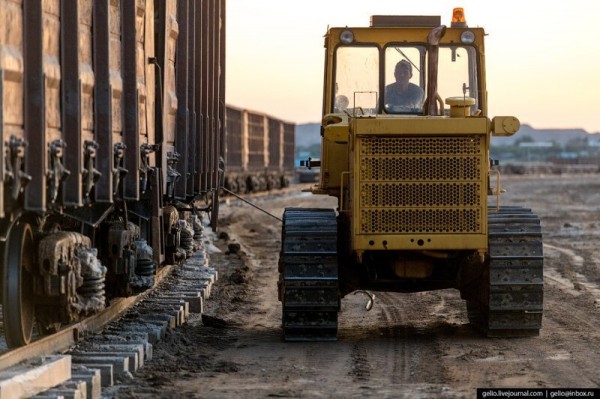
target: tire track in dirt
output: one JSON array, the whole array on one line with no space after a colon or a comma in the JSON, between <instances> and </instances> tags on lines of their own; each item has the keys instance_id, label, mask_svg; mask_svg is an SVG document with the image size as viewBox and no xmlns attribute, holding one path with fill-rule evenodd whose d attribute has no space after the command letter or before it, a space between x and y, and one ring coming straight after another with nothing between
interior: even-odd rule
<instances>
[{"instance_id":1,"label":"tire track in dirt","mask_svg":"<svg viewBox=\"0 0 600 399\"><path fill-rule=\"evenodd\" d=\"M560 270L555 267L546 267L546 276L550 278L554 283L557 283L569 289L573 295L578 296L582 294L582 291L594 297L597 306L600 307L600 287L595 283L589 281L587 277L579 272L582 268L586 259L572 249L557 246L548 244L544 244L545 250L555 251L566 257L568 266ZM567 274L568 281L562 278L562 272Z\"/></svg>"},{"instance_id":2,"label":"tire track in dirt","mask_svg":"<svg viewBox=\"0 0 600 399\"><path fill-rule=\"evenodd\" d=\"M391 383L397 383L410 381L409 361L411 348L407 344L407 330L404 326L406 318L404 311L397 303L397 298L388 293L380 293L379 296L381 302L380 306L382 310L380 321L385 324L381 328L383 335L390 338L389 342L390 350L385 350L386 354L392 353L392 356L387 356L388 367L385 369L392 370L391 379Z\"/></svg>"},{"instance_id":3,"label":"tire track in dirt","mask_svg":"<svg viewBox=\"0 0 600 399\"><path fill-rule=\"evenodd\" d=\"M372 390L372 396L376 392L386 397L416 397L429 398L461 396L444 382L445 372L439 361L442 354L438 344L438 339L454 332L452 325L446 322L440 322L444 317L445 298L430 293L418 294L383 293L378 291L373 309L369 312L364 310L364 297L349 295L342 301L343 307L340 319L340 343L352 345L351 362L348 367L354 382L361 383L363 388Z\"/></svg>"}]
</instances>

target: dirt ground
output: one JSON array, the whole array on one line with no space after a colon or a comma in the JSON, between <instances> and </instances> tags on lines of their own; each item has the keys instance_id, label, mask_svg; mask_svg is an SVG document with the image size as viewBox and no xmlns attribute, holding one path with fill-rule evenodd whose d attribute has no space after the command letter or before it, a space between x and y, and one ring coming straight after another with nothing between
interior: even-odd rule
<instances>
[{"instance_id":1,"label":"dirt ground","mask_svg":"<svg viewBox=\"0 0 600 399\"><path fill-rule=\"evenodd\" d=\"M465 306L457 291L449 290L412 294L378 294L371 312L365 310L366 296L350 295L342 300L338 342L282 343L280 327L281 308L276 291L278 254L280 243L280 222L240 202L223 205L221 235L215 244L222 252L210 254L211 265L219 270L220 278L207 305L204 321L198 317L173 332L155 349L154 359L139 372L135 381L116 390L117 397L240 398L290 397L325 398L373 397L382 398L473 398L477 387L559 388L600 386L600 252L595 250L600 243L600 175L503 177L503 185L508 191L502 198L502 205L520 205L530 207L541 216L544 231L545 293L543 328L538 338L488 339L478 334L467 322ZM257 202L279 217L286 206L335 207L335 198L297 193L292 195L264 197Z\"/></svg>"}]
</instances>

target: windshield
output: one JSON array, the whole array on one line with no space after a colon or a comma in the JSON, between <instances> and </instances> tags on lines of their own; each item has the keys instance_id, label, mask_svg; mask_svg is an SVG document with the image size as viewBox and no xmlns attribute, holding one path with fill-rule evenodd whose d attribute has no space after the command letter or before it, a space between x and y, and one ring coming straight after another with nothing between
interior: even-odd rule
<instances>
[{"instance_id":1,"label":"windshield","mask_svg":"<svg viewBox=\"0 0 600 399\"><path fill-rule=\"evenodd\" d=\"M377 47L339 47L336 53L336 78L334 102L334 112L351 112L359 115L376 113L379 88L379 52Z\"/></svg>"},{"instance_id":2,"label":"windshield","mask_svg":"<svg viewBox=\"0 0 600 399\"><path fill-rule=\"evenodd\" d=\"M476 60L476 52L473 47L453 46L451 47L440 47L439 52L438 89L438 94L444 99L451 97L471 97L476 101L472 108L471 114L479 108L478 87Z\"/></svg>"},{"instance_id":3,"label":"windshield","mask_svg":"<svg viewBox=\"0 0 600 399\"><path fill-rule=\"evenodd\" d=\"M385 52L385 74L384 107L385 112L390 113L422 113L423 109L425 86L424 60L425 48L421 46L389 46Z\"/></svg>"},{"instance_id":4,"label":"windshield","mask_svg":"<svg viewBox=\"0 0 600 399\"><path fill-rule=\"evenodd\" d=\"M333 112L347 112L357 115L368 115L376 113L401 114L422 114L427 90L427 49L425 45L409 44L389 44L382 53L376 46L340 46L336 52L334 99ZM452 97L470 97L476 99L471 111L473 115L480 106L477 70L477 53L472 46L439 46L437 92L442 100ZM380 82L380 66L381 62L383 74ZM444 114L449 115L449 109L447 105ZM380 53L384 57L380 61Z\"/></svg>"}]
</instances>

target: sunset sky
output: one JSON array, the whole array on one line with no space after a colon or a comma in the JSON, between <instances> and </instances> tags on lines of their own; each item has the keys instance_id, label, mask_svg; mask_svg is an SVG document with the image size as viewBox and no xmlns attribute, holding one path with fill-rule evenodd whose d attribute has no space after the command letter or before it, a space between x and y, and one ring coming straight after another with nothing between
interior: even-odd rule
<instances>
[{"instance_id":1,"label":"sunset sky","mask_svg":"<svg viewBox=\"0 0 600 399\"><path fill-rule=\"evenodd\" d=\"M453 7L464 7L468 25L485 27L487 35L486 44L487 79L490 115L513 115L536 128L583 128L591 133L600 132L600 0L572 0L568 2L550 2L539 0L463 0L459 2L444 0L421 2L381 0L301 0L227 0L227 104L259 111L296 123L319 122L321 115L324 52L323 37L328 26L368 26L371 15L441 15L443 24L449 25Z\"/></svg>"}]
</instances>

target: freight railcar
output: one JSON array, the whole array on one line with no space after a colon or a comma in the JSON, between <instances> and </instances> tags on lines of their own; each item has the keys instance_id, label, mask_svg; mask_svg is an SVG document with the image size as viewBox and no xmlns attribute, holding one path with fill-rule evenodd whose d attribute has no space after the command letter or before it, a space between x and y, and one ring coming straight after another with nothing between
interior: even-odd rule
<instances>
[{"instance_id":1,"label":"freight railcar","mask_svg":"<svg viewBox=\"0 0 600 399\"><path fill-rule=\"evenodd\" d=\"M226 109L225 125L226 130L225 174L224 187L235 193L260 192L289 186L294 171L295 131L295 124L278 119L263 113L243 109L228 105Z\"/></svg>"},{"instance_id":2,"label":"freight railcar","mask_svg":"<svg viewBox=\"0 0 600 399\"><path fill-rule=\"evenodd\" d=\"M35 326L44 333L103 309L109 298L152 286L157 267L168 261L175 262L187 257L193 248L194 223L198 233L197 209L201 206L211 213L211 222L216 225L220 173L224 151L225 0L0 0L0 249L2 304L5 337L9 347L25 346L32 338Z\"/></svg>"}]
</instances>

